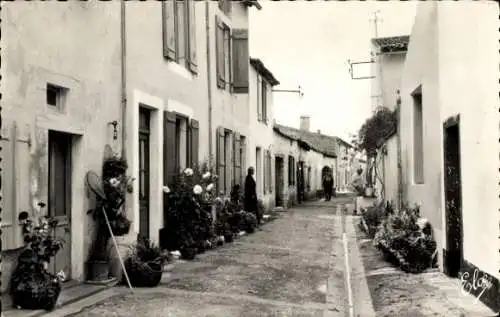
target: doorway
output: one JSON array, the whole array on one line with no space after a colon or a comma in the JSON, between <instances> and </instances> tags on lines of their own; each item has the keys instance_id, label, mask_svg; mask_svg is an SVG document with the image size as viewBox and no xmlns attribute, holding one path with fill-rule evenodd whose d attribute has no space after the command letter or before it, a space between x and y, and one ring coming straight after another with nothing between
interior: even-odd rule
<instances>
[{"instance_id":1,"label":"doorway","mask_svg":"<svg viewBox=\"0 0 500 317\"><path fill-rule=\"evenodd\" d=\"M458 277L462 262L463 254L462 208L462 199L461 176L460 138L459 115L448 120L443 124L444 150L444 184L445 206L446 232L446 248L443 253L444 261L444 272L451 277Z\"/></svg>"},{"instance_id":2,"label":"doorway","mask_svg":"<svg viewBox=\"0 0 500 317\"><path fill-rule=\"evenodd\" d=\"M63 247L51 261L49 265L50 272L55 274L61 271L65 273L67 282L71 279L71 213L72 205L71 201L72 187L72 159L71 155L72 149L72 135L70 134L49 130L48 145L49 146L48 153L48 173L49 177L48 182L48 215L57 219L58 223L55 229L55 237L63 239Z\"/></svg>"},{"instance_id":3,"label":"doorway","mask_svg":"<svg viewBox=\"0 0 500 317\"><path fill-rule=\"evenodd\" d=\"M284 178L284 161L282 157L276 156L275 159L275 175L276 179L275 184L275 205L278 207L283 207L283 200Z\"/></svg>"},{"instance_id":4,"label":"doorway","mask_svg":"<svg viewBox=\"0 0 500 317\"><path fill-rule=\"evenodd\" d=\"M141 107L139 111L139 234L144 237L149 239L150 217L149 207L150 199L150 110Z\"/></svg>"}]
</instances>

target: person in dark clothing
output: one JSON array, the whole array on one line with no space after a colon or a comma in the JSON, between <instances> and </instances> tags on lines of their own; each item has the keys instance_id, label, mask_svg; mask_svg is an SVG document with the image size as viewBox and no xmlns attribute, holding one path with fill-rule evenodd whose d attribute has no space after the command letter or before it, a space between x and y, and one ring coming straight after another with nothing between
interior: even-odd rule
<instances>
[{"instance_id":1,"label":"person in dark clothing","mask_svg":"<svg viewBox=\"0 0 500 317\"><path fill-rule=\"evenodd\" d=\"M324 178L323 181L323 187L325 195L325 199L326 201L330 201L332 196L333 190L333 179L330 173L327 173Z\"/></svg>"},{"instance_id":2,"label":"person in dark clothing","mask_svg":"<svg viewBox=\"0 0 500 317\"><path fill-rule=\"evenodd\" d=\"M253 177L254 173L254 167L248 167L248 173L245 180L244 193L244 207L245 211L253 213L256 215L259 226L261 221L259 216L258 209L258 203L256 189L256 183Z\"/></svg>"}]
</instances>

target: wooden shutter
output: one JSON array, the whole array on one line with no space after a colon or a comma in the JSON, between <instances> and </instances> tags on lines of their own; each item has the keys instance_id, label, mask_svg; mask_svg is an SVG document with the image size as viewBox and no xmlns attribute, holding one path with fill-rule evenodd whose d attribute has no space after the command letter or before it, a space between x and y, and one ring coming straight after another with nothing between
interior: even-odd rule
<instances>
[{"instance_id":1,"label":"wooden shutter","mask_svg":"<svg viewBox=\"0 0 500 317\"><path fill-rule=\"evenodd\" d=\"M173 185L176 173L177 173L176 168L176 141L176 117L175 113L166 111L164 114L164 144L163 153L164 175L164 184L168 185L169 187Z\"/></svg>"},{"instance_id":2,"label":"wooden shutter","mask_svg":"<svg viewBox=\"0 0 500 317\"><path fill-rule=\"evenodd\" d=\"M240 175L241 179L241 182L243 185L246 174L246 168L247 170L246 163L246 157L247 153L246 148L246 137L242 136L240 136L240 145L241 149L240 151L241 167L241 171Z\"/></svg>"},{"instance_id":3,"label":"wooden shutter","mask_svg":"<svg viewBox=\"0 0 500 317\"><path fill-rule=\"evenodd\" d=\"M224 139L224 135L225 137L224 128L222 127L218 127L217 130L217 140L216 144L217 150L216 154L217 156L217 172L219 176L218 192L219 191L224 191L225 189L225 162Z\"/></svg>"},{"instance_id":4,"label":"wooden shutter","mask_svg":"<svg viewBox=\"0 0 500 317\"><path fill-rule=\"evenodd\" d=\"M232 171L234 164L235 163L231 164L234 159L233 155L234 149L234 143L232 143L231 134L229 133L224 133L224 139L225 161L225 187L227 192L230 192L233 182Z\"/></svg>"},{"instance_id":5,"label":"wooden shutter","mask_svg":"<svg viewBox=\"0 0 500 317\"><path fill-rule=\"evenodd\" d=\"M262 96L261 98L262 92L262 79L260 75L258 75L257 78L257 104L257 111L258 121L262 121L263 117L262 112Z\"/></svg>"},{"instance_id":6,"label":"wooden shutter","mask_svg":"<svg viewBox=\"0 0 500 317\"><path fill-rule=\"evenodd\" d=\"M234 137L234 174L234 184L241 184L241 143L240 134L235 132Z\"/></svg>"},{"instance_id":7,"label":"wooden shutter","mask_svg":"<svg viewBox=\"0 0 500 317\"><path fill-rule=\"evenodd\" d=\"M269 162L269 190L272 194L273 190L273 184L272 180L273 178L272 167L272 158L271 151L269 151L268 154L269 154L268 158Z\"/></svg>"},{"instance_id":8,"label":"wooden shutter","mask_svg":"<svg viewBox=\"0 0 500 317\"><path fill-rule=\"evenodd\" d=\"M262 111L262 118L265 123L267 123L267 84L265 80L263 79L262 78L261 87L261 93Z\"/></svg>"},{"instance_id":9,"label":"wooden shutter","mask_svg":"<svg viewBox=\"0 0 500 317\"><path fill-rule=\"evenodd\" d=\"M174 1L162 1L162 12L163 46L163 53L164 57L172 60L176 60L176 45L175 22L175 12Z\"/></svg>"},{"instance_id":10,"label":"wooden shutter","mask_svg":"<svg viewBox=\"0 0 500 317\"><path fill-rule=\"evenodd\" d=\"M196 119L191 119L190 124L189 135L190 157L189 155L190 161L190 166L195 167L199 165L199 123Z\"/></svg>"},{"instance_id":11,"label":"wooden shutter","mask_svg":"<svg viewBox=\"0 0 500 317\"><path fill-rule=\"evenodd\" d=\"M248 33L248 29L232 29L232 48L233 82L233 93L248 93L249 87L249 54Z\"/></svg>"},{"instance_id":12,"label":"wooden shutter","mask_svg":"<svg viewBox=\"0 0 500 317\"><path fill-rule=\"evenodd\" d=\"M220 18L216 16L216 56L217 78L217 86L220 88L225 88L225 71L224 48L224 26Z\"/></svg>"},{"instance_id":13,"label":"wooden shutter","mask_svg":"<svg viewBox=\"0 0 500 317\"><path fill-rule=\"evenodd\" d=\"M11 125L3 122L0 145L2 152L2 158L0 162L2 173L2 217L1 228L2 250L10 250L19 248L23 246L22 231L18 221L18 212L23 211L18 209L18 196L17 191L18 187L16 174L23 166L16 166L19 162L16 156L17 150L17 146L16 142L17 136L17 127L15 123ZM18 194L24 195L28 194L27 190Z\"/></svg>"},{"instance_id":14,"label":"wooden shutter","mask_svg":"<svg viewBox=\"0 0 500 317\"><path fill-rule=\"evenodd\" d=\"M197 43L196 34L196 23L195 6L196 0L188 0L187 6L188 14L188 46L189 50L188 55L188 67L193 73L197 73L198 70L197 65L197 57L196 50L197 52L196 41Z\"/></svg>"}]
</instances>

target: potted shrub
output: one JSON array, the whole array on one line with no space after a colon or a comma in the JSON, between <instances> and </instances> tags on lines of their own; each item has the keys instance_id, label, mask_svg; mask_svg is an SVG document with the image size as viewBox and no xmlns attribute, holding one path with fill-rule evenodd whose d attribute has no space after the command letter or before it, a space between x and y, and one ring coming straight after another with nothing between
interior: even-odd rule
<instances>
[{"instance_id":1,"label":"potted shrub","mask_svg":"<svg viewBox=\"0 0 500 317\"><path fill-rule=\"evenodd\" d=\"M257 219L255 215L249 212L244 212L243 215L242 227L241 228L242 230L248 233L253 233L257 227Z\"/></svg>"},{"instance_id":2,"label":"potted shrub","mask_svg":"<svg viewBox=\"0 0 500 317\"><path fill-rule=\"evenodd\" d=\"M51 258L55 257L58 252L63 246L63 240L55 237L55 228L58 222L56 219L45 216L30 218L28 212L23 211L19 215L19 220L23 227L23 233L25 245L24 249L19 255L17 265L11 277L10 286L10 293L12 297L14 306L26 309L31 309L36 310L41 309L50 310L54 309L61 291L61 283L65 280L65 275L63 271L56 274L50 272L48 268ZM40 207L40 213L45 206L42 202L37 205Z\"/></svg>"},{"instance_id":3,"label":"potted shrub","mask_svg":"<svg viewBox=\"0 0 500 317\"><path fill-rule=\"evenodd\" d=\"M102 187L105 197L97 197L97 202L96 207L87 212L91 213L96 225L96 233L90 249L89 259L87 262L87 279L94 281L105 281L109 279L110 268L109 265L110 256L108 252L108 242L111 237L104 213L105 212L114 236L122 236L128 234L131 226L131 221L126 218L123 206L127 192L133 191L131 186L133 179L126 176L127 164L125 160L117 156L114 156L104 161L102 174L103 176L102 183Z\"/></svg>"},{"instance_id":4,"label":"potted shrub","mask_svg":"<svg viewBox=\"0 0 500 317\"><path fill-rule=\"evenodd\" d=\"M160 283L163 271L163 266L170 261L168 251L163 252L160 247L156 245L150 240L143 237L138 237L137 243L133 246L129 255L125 261L125 268L127 271L131 285L135 287L155 287Z\"/></svg>"},{"instance_id":5,"label":"potted shrub","mask_svg":"<svg viewBox=\"0 0 500 317\"><path fill-rule=\"evenodd\" d=\"M214 237L214 226L212 214L212 207L215 199L214 190L214 181L218 178L211 173L208 163L204 163L201 167L187 168L175 177L172 187L164 186L165 195L168 200L165 220L166 226L160 230L160 244L162 249L166 249L172 251L178 250L183 258L188 259L193 259L198 252L202 252L209 247L210 242Z\"/></svg>"}]
</instances>

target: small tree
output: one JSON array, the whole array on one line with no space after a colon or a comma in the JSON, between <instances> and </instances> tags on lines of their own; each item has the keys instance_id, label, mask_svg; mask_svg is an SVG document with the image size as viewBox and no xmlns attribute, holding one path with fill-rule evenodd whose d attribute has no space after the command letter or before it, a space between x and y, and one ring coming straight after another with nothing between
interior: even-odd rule
<instances>
[{"instance_id":1,"label":"small tree","mask_svg":"<svg viewBox=\"0 0 500 317\"><path fill-rule=\"evenodd\" d=\"M385 142L397 129L398 122L396 113L385 107L379 107L371 117L367 119L360 129L355 143L359 150L364 151L367 156L367 184L369 187L373 187L373 175L374 169L377 158L377 151Z\"/></svg>"}]
</instances>

